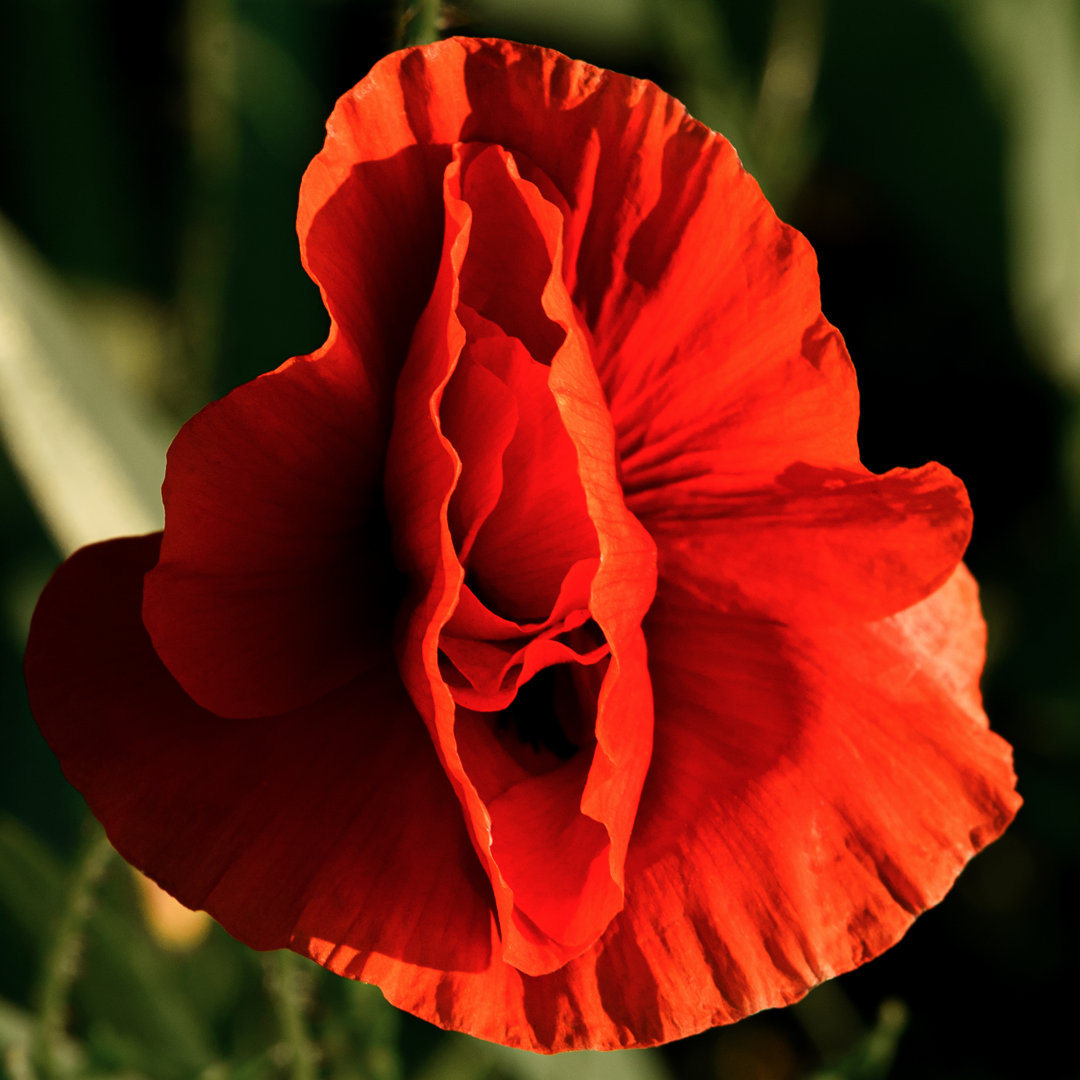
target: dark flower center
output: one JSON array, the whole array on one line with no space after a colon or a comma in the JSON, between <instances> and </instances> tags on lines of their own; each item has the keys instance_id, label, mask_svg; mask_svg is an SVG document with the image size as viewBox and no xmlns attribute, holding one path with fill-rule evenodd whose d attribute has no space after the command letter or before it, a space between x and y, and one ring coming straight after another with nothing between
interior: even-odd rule
<instances>
[{"instance_id":1,"label":"dark flower center","mask_svg":"<svg viewBox=\"0 0 1080 1080\"><path fill-rule=\"evenodd\" d=\"M554 665L542 670L520 688L509 706L496 715L498 728L511 731L521 743L532 748L536 752L547 750L563 761L569 760L581 747L568 736L564 718L567 692L573 693L569 675L564 665Z\"/></svg>"}]
</instances>

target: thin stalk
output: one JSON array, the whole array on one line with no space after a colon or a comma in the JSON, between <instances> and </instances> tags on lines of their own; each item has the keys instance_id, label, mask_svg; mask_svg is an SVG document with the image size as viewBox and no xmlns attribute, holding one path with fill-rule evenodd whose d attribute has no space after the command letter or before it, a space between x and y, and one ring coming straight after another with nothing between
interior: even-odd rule
<instances>
[{"instance_id":1,"label":"thin stalk","mask_svg":"<svg viewBox=\"0 0 1080 1080\"><path fill-rule=\"evenodd\" d=\"M427 44L437 40L443 25L443 5L441 0L412 0L403 5L398 27L397 42L398 46L409 46Z\"/></svg>"},{"instance_id":2,"label":"thin stalk","mask_svg":"<svg viewBox=\"0 0 1080 1080\"><path fill-rule=\"evenodd\" d=\"M55 1051L65 1030L70 992L77 976L84 943L84 931L95 902L97 887L114 852L103 830L95 820L90 822L65 894L56 933L45 955L34 1000L37 1019L33 1040L32 1057L44 1080L50 1080L61 1075Z\"/></svg>"},{"instance_id":3,"label":"thin stalk","mask_svg":"<svg viewBox=\"0 0 1080 1080\"><path fill-rule=\"evenodd\" d=\"M306 992L301 983L298 957L287 950L282 950L264 957L266 983L279 1023L282 1046L287 1054L290 1080L316 1080L318 1050L308 1034L304 1013Z\"/></svg>"},{"instance_id":4,"label":"thin stalk","mask_svg":"<svg viewBox=\"0 0 1080 1080\"><path fill-rule=\"evenodd\" d=\"M179 383L171 388L179 411L186 413L202 404L211 389L221 352L228 275L233 256L235 193L240 147L238 120L237 25L232 0L187 0L185 15L190 173L176 287L176 309L182 356L177 368Z\"/></svg>"}]
</instances>

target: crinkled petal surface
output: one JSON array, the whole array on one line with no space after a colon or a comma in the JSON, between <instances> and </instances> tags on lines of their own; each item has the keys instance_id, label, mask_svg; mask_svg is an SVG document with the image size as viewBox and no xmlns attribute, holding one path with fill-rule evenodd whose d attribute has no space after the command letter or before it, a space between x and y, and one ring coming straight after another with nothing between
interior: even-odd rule
<instances>
[{"instance_id":1,"label":"crinkled petal surface","mask_svg":"<svg viewBox=\"0 0 1080 1080\"><path fill-rule=\"evenodd\" d=\"M58 571L37 608L26 667L32 707L63 767L124 855L190 906L206 908L235 935L260 949L290 945L342 974L377 982L392 1002L440 1025L530 1049L610 1048L666 1041L797 998L816 982L855 966L895 942L919 911L939 900L968 858L1003 829L1016 809L1007 745L987 730L977 687L982 630L974 584L963 567L932 597L889 619L808 637L738 616L715 620L680 588L662 589L648 619L658 718L652 762L627 863L626 907L589 951L550 974L530 978L500 959L490 891L424 725L382 657L355 683L312 707L269 720L223 721L193 704L156 658L139 617L141 578L157 557L157 536L85 548ZM52 677L60 663L71 677Z\"/></svg>"},{"instance_id":2,"label":"crinkled petal surface","mask_svg":"<svg viewBox=\"0 0 1080 1080\"><path fill-rule=\"evenodd\" d=\"M206 909L235 934L256 948L281 948L310 921L343 942L354 934L406 963L428 968L481 970L489 964L491 921L487 884L474 856L452 791L421 720L397 677L389 648L371 652L356 680L307 707L270 718L224 719L194 704L158 659L140 617L143 577L158 559L160 535L111 541L83 549L59 568L36 611L26 666L32 707L71 781L82 792L118 850L190 907ZM54 677L61 664L70 677Z\"/></svg>"},{"instance_id":3,"label":"crinkled petal surface","mask_svg":"<svg viewBox=\"0 0 1080 1080\"><path fill-rule=\"evenodd\" d=\"M84 548L58 570L36 610L25 662L32 707L43 732L120 852L190 906L201 907L255 948L292 947L339 973L377 983L391 1002L439 1025L541 1052L652 1045L784 1003L889 947L950 885L968 859L1003 830L1018 806L1008 747L989 730L978 692L985 637L974 582L960 561L972 524L963 484L937 464L873 476L858 462L856 381L840 334L822 317L813 251L778 220L730 146L653 85L510 42L455 39L388 57L338 103L300 192L300 250L332 317L328 344L239 389L186 424L169 455L165 534Z\"/></svg>"},{"instance_id":4,"label":"crinkled petal surface","mask_svg":"<svg viewBox=\"0 0 1080 1080\"><path fill-rule=\"evenodd\" d=\"M488 870L499 914L504 960L532 976L554 971L592 944L623 905L623 866L638 797L648 764L652 715L640 622L652 599L655 577L654 544L623 503L616 476L614 432L588 348L558 273L562 214L519 174L508 152L489 146L467 154L456 151L446 173L444 254L430 303L421 318L397 391L397 413L387 461L388 512L412 582L428 585L415 597L398 650L402 676L428 727L461 802L478 855ZM461 633L458 608L465 571L454 548L448 510L465 465L441 427L442 401L470 359L467 322L481 331L480 344L495 347L485 362L516 395L517 430L502 456L505 493L479 531L471 557L478 562L477 580L524 621L539 621L563 592L560 587L583 562L597 565L589 588L579 601L605 638L611 657L595 707L595 747L544 775L517 777L506 767L483 783L478 782L479 759L490 763L491 734L477 724L462 724L441 661L467 655L458 636L455 652L439 654L442 627ZM544 482L520 478L545 441L553 445L542 472L561 478L561 498ZM500 266L492 236L508 219L516 220L514 265ZM528 453L514 452L521 435ZM506 287L487 296L495 281Z\"/></svg>"}]
</instances>

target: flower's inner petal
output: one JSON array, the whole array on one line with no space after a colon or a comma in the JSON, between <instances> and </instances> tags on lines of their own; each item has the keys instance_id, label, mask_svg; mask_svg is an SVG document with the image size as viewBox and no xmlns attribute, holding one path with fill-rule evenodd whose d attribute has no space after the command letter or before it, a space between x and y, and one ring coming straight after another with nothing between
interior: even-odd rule
<instances>
[{"instance_id":1,"label":"flower's inner petal","mask_svg":"<svg viewBox=\"0 0 1080 1080\"><path fill-rule=\"evenodd\" d=\"M492 855L514 896L509 935L504 929L504 951L522 952L522 943L557 938L569 953L579 954L596 940L597 925L609 922L608 909L622 907L622 885L611 875L609 834L604 825L579 810L593 765L597 700L609 662L606 645L594 663L553 663L522 684L506 708L495 712L480 712L458 706L456 731L462 762L491 816Z\"/></svg>"},{"instance_id":2,"label":"flower's inner petal","mask_svg":"<svg viewBox=\"0 0 1080 1080\"><path fill-rule=\"evenodd\" d=\"M557 599L568 567L582 560L599 557L596 529L590 522L573 447L547 384L550 368L532 358L525 344L463 307L458 314L470 337L443 396L440 415L443 432L455 449L463 445L461 474L450 504L451 528L469 586L492 610L520 623L543 623ZM483 459L472 449L478 444L484 447ZM503 454L497 464L492 459L500 448ZM583 605L587 600L587 587L580 595ZM486 496L478 502L478 489Z\"/></svg>"},{"instance_id":3,"label":"flower's inner petal","mask_svg":"<svg viewBox=\"0 0 1080 1080\"><path fill-rule=\"evenodd\" d=\"M498 502L503 489L503 456L517 428L518 416L514 395L499 377L478 361L474 349L466 347L443 394L440 410L440 419L443 433L457 453L461 463L461 471L448 507L448 521L452 539L460 561L466 566L478 532Z\"/></svg>"},{"instance_id":4,"label":"flower's inner petal","mask_svg":"<svg viewBox=\"0 0 1080 1080\"><path fill-rule=\"evenodd\" d=\"M456 447L454 434L466 429L500 423L499 413L507 407L494 395L453 393L457 379L477 364L497 377L513 396L517 425L502 458L502 495L477 532L473 551L458 550L471 588L495 611L522 622L542 622L549 614L567 568L579 560L598 557L599 547L578 473L577 454L548 385L551 359L566 340L567 331L549 318L541 303L553 269L539 223L526 200L514 196L491 200L490 193L511 181L522 184L514 159L496 147L468 149L461 183L463 200L484 208L473 217L468 254L461 270L458 316L468 335L466 347L444 395L441 412L444 432ZM535 198L552 209L552 224L561 227L561 215L529 184Z\"/></svg>"},{"instance_id":5,"label":"flower's inner petal","mask_svg":"<svg viewBox=\"0 0 1080 1080\"><path fill-rule=\"evenodd\" d=\"M485 606L467 585L462 586L458 607L440 637L440 667L458 705L482 711L497 711L509 707L518 689L549 664L565 662L595 663L609 653L602 633L582 602L582 591L587 605L588 591L598 567L598 560L585 560L573 565L566 575L560 597L548 619L542 624L523 625L498 617Z\"/></svg>"},{"instance_id":6,"label":"flower's inner petal","mask_svg":"<svg viewBox=\"0 0 1080 1080\"><path fill-rule=\"evenodd\" d=\"M468 254L461 268L459 309L473 312L508 336L524 343L533 362L548 366L567 338L567 330L551 319L543 299L552 274L544 223L533 213L532 198L522 198L524 189L516 159L501 147L475 144L462 147L461 198L474 209ZM547 224L563 225L562 215L530 184L534 197L552 209ZM466 328L477 337L483 332L473 323Z\"/></svg>"},{"instance_id":7,"label":"flower's inner petal","mask_svg":"<svg viewBox=\"0 0 1080 1080\"><path fill-rule=\"evenodd\" d=\"M446 221L442 267L398 385L397 409L387 465L388 506L398 555L412 585L399 625L398 665L460 800L473 843L491 882L505 962L532 976L556 969L591 946L623 903L623 865L651 743L651 700L640 624L655 585L655 548L623 503L615 472L614 433L582 328L560 275L562 214L517 172L513 156L499 146L458 146L445 178Z\"/></svg>"}]
</instances>

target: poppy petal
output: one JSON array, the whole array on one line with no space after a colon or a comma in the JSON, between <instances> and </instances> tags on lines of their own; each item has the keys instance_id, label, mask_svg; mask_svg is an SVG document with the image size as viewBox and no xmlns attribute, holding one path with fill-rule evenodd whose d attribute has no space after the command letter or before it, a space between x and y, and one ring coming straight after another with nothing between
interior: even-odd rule
<instances>
[{"instance_id":1,"label":"poppy petal","mask_svg":"<svg viewBox=\"0 0 1080 1080\"><path fill-rule=\"evenodd\" d=\"M444 433L461 460L461 470L448 507L448 519L452 539L460 561L467 566L476 536L503 493L503 455L517 428L517 407L513 396L504 382L476 360L473 350L465 349L451 378L444 391L440 407L440 418Z\"/></svg>"},{"instance_id":2,"label":"poppy petal","mask_svg":"<svg viewBox=\"0 0 1080 1080\"><path fill-rule=\"evenodd\" d=\"M328 121L324 147L308 166L301 183L297 224L303 265L320 290L331 321L331 335L339 334L344 346L363 361L364 377L378 406L383 446L388 433L396 381L407 354L412 333L433 287L440 259L443 222L442 177L451 156L449 142L432 143L428 136L443 114L457 115L468 107L447 83L434 93L424 53L414 50L376 64L367 78L368 92L359 96L355 89L342 97Z\"/></svg>"},{"instance_id":3,"label":"poppy petal","mask_svg":"<svg viewBox=\"0 0 1080 1080\"><path fill-rule=\"evenodd\" d=\"M398 550L415 586L398 651L402 674L460 797L479 857L488 869L497 904L504 960L534 975L557 968L593 942L622 904L622 867L647 758L651 715L640 621L653 592L655 549L647 534L625 509L615 474L614 435L599 383L571 302L559 278L561 213L518 173L511 156L496 147L457 151L446 175L444 257L431 300L420 321L398 389L387 469L388 503ZM571 481L584 491L584 521L601 562L584 601L606 640L612 659L599 700L589 767L583 771L573 763L485 797L469 769L480 751L469 742L482 734L479 729L456 725L455 699L443 676L438 642L458 602L464 575L452 543L448 509L462 463L440 427L441 403L468 340L469 295L489 324L496 315L531 352L554 345L550 368L526 356L546 378L531 391L552 397L573 452ZM525 277L538 277L544 307L491 308L470 282L472 255L483 261L491 254L490 226L480 221L489 208L528 216L537 243L518 245L517 263ZM474 208L468 203L470 169L484 167L485 200ZM575 544L561 556L555 588L588 559L580 559ZM526 823L544 819L551 830L531 828L535 843L529 850L506 839L523 837ZM521 394L517 410L519 433L537 407ZM503 496L517 472L510 443L504 461ZM497 506L479 532L472 556L480 550L484 532L499 523ZM498 371L505 385L515 382L505 370ZM553 800L563 807L559 815L550 812ZM539 553L535 537L525 545ZM467 655L457 642L454 655Z\"/></svg>"},{"instance_id":4,"label":"poppy petal","mask_svg":"<svg viewBox=\"0 0 1080 1080\"><path fill-rule=\"evenodd\" d=\"M969 858L1003 831L1019 805L1008 745L988 731L976 688L984 653L984 635L975 586L961 566L935 594L908 610L874 623L841 623L806 634L745 618L715 616L687 590L664 583L646 624L658 711L655 746L628 871L649 890L632 901L635 910L672 931L652 966L665 980L699 986L708 974L715 1023L793 1000L814 984L857 965L894 944L918 913L939 901ZM638 948L650 949L650 936L638 920L634 931ZM947 637L952 644L927 662ZM656 888L685 881L684 890Z\"/></svg>"},{"instance_id":5,"label":"poppy petal","mask_svg":"<svg viewBox=\"0 0 1080 1080\"><path fill-rule=\"evenodd\" d=\"M515 398L517 427L501 461L504 478L501 497L477 535L472 561L475 587L492 601L493 610L522 622L542 622L552 608L569 565L597 555L596 529L590 521L578 471L577 456L549 387L551 362L568 334L545 310L545 297L553 271L553 238L564 229L562 214L530 183L523 181L512 154L498 146L469 146L461 149L460 198L473 208L467 256L461 267L459 308L477 360L500 378ZM542 457L545 468L535 468ZM486 403L474 402L475 411Z\"/></svg>"},{"instance_id":6,"label":"poppy petal","mask_svg":"<svg viewBox=\"0 0 1080 1080\"><path fill-rule=\"evenodd\" d=\"M191 908L205 908L235 936L258 949L281 948L317 927L320 935L335 942L358 941L384 956L424 969L483 970L490 962L493 923L489 888L471 847L458 805L423 724L401 686L388 650L369 653L358 681L307 707L279 717L224 721L193 703L159 661L139 618L143 575L156 561L160 535L110 541L83 549L61 566L45 591L34 617L25 663L33 710L48 741L120 853Z\"/></svg>"},{"instance_id":7,"label":"poppy petal","mask_svg":"<svg viewBox=\"0 0 1080 1080\"><path fill-rule=\"evenodd\" d=\"M596 532L589 520L584 494L578 477L576 455L549 388L550 367L534 360L519 339L501 334L470 341L459 364L475 364L496 375L513 400L516 427L502 457L500 496L478 529L467 559L460 553L472 586L494 612L522 623L544 622L558 594L568 567L581 560L597 556ZM491 426L492 396L474 396L467 409L455 409L456 428ZM446 390L453 389L460 373L456 370ZM546 462L543 469L535 468L538 459ZM469 485L463 461L462 480Z\"/></svg>"},{"instance_id":8,"label":"poppy petal","mask_svg":"<svg viewBox=\"0 0 1080 1080\"><path fill-rule=\"evenodd\" d=\"M973 580L961 566L941 589L912 608L877 623L841 626L823 642L741 616L716 619L680 589L662 589L647 622L659 703L653 760L628 858L626 906L592 949L554 973L529 979L496 959L484 972L424 972L360 954L330 964L339 973L378 982L390 1001L442 1026L531 1050L609 1049L668 1041L797 999L818 982L859 965L894 944L921 911L938 902L969 858L1003 831L1019 806L1008 745L987 730L977 689L985 639Z\"/></svg>"},{"instance_id":9,"label":"poppy petal","mask_svg":"<svg viewBox=\"0 0 1080 1080\"><path fill-rule=\"evenodd\" d=\"M778 221L731 147L655 86L511 42L456 39L388 56L333 111L324 147L305 175L298 218L302 255L332 318L327 345L232 394L185 425L169 460L166 533L84 548L58 570L35 611L25 663L32 706L50 743L122 854L255 948L291 947L339 973L377 983L391 1002L441 1026L536 1051L652 1045L783 1003L890 946L948 887L970 856L1002 831L1018 807L1008 747L989 731L978 691L985 641L974 582L960 563L971 522L963 486L938 465L872 477L858 462L856 385L841 335L822 317L814 256L803 237ZM563 737L528 745L530 692ZM481 432L477 396L501 412ZM506 612L485 607L484 574ZM536 508L555 536L530 535Z\"/></svg>"},{"instance_id":10,"label":"poppy petal","mask_svg":"<svg viewBox=\"0 0 1080 1080\"><path fill-rule=\"evenodd\" d=\"M336 342L315 357L297 359L245 385L200 412L182 428L170 448L163 492L167 520L160 560L147 576L143 617L160 657L180 684L200 704L223 717L271 716L304 705L353 678L394 612L394 581L384 570L391 560L383 517L380 476L382 455L372 401L356 364Z\"/></svg>"},{"instance_id":11,"label":"poppy petal","mask_svg":"<svg viewBox=\"0 0 1080 1080\"><path fill-rule=\"evenodd\" d=\"M727 141L687 115L683 106L652 83L597 69L549 50L503 41L456 38L380 60L360 87L341 98L328 127L328 141L305 182L305 222L328 196L332 181L351 192L355 174L386 184L384 200L398 200L397 171L413 160L414 176L400 178L427 216L437 204L437 178L455 143L501 144L516 154L524 176L538 184L547 199L565 208L563 275L595 343L595 360L616 426L624 487L631 510L645 512L658 489L702 474L737 491L796 462L847 468L857 466L858 400L854 374L840 335L821 315L815 255L803 236L779 220ZM350 230L374 228L363 213L360 226L334 218L319 236L333 252ZM522 124L521 117L535 115L539 99L558 119L558 138L544 125ZM408 228L409 235L439 224L421 217ZM374 250L366 234L343 251ZM379 170L396 170L382 182Z\"/></svg>"},{"instance_id":12,"label":"poppy petal","mask_svg":"<svg viewBox=\"0 0 1080 1080\"><path fill-rule=\"evenodd\" d=\"M783 621L874 620L908 607L937 589L952 574L970 539L971 511L964 485L944 467L933 463L917 470L897 469L883 475L799 466L787 469L770 489L754 493L688 501L675 494L665 515L644 519L659 547L661 574L698 591L702 604L717 610L770 617Z\"/></svg>"},{"instance_id":13,"label":"poppy petal","mask_svg":"<svg viewBox=\"0 0 1080 1080\"><path fill-rule=\"evenodd\" d=\"M190 702L156 659L138 618L141 576L156 558L157 536L109 542L83 550L58 571L35 617L26 663L32 703L47 737L120 851L190 906L206 906L230 931L259 948L291 943L337 972L378 982L392 1002L438 1024L529 1049L607 1048L660 1042L799 997L808 987L885 949L921 910L938 901L968 857L1000 833L1017 808L1007 747L986 728L976 689L983 640L973 583L963 567L929 599L889 619L808 642L770 625L739 618L714 619L679 591L663 591L648 619L660 703L652 765L629 855L626 906L594 948L551 975L528 978L499 959L484 878L422 724L378 663L362 695L342 692L313 709L269 721L222 723ZM72 679L36 678L62 664ZM236 774L239 753L250 767Z\"/></svg>"},{"instance_id":14,"label":"poppy petal","mask_svg":"<svg viewBox=\"0 0 1080 1080\"><path fill-rule=\"evenodd\" d=\"M839 334L821 315L816 259L805 238L779 220L727 141L687 115L682 105L650 83L594 69L546 50L502 43L464 44L462 82L466 98L482 103L463 122L464 137L512 146L567 203L563 271L573 299L592 335L596 363L615 424L623 483L630 509L640 516L676 482L705 473L713 485L743 491L751 480L771 478L796 460L819 466L856 467L858 402L854 372ZM522 129L519 118L533 111L538 87L559 114L558 140L541 127ZM462 92L450 62L451 46L438 54L438 72L456 95Z\"/></svg>"}]
</instances>

